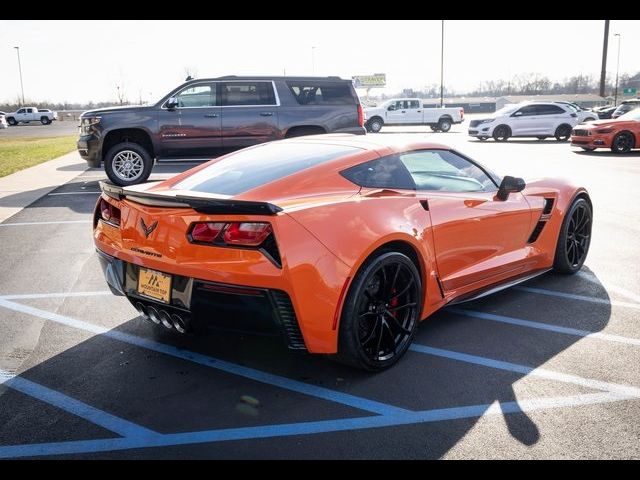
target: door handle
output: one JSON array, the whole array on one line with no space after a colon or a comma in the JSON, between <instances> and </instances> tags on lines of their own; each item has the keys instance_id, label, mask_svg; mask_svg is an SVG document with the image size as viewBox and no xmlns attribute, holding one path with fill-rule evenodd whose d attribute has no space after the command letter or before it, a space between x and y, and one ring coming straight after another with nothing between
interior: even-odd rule
<instances>
[{"instance_id":1,"label":"door handle","mask_svg":"<svg viewBox=\"0 0 640 480\"><path fill-rule=\"evenodd\" d=\"M422 111L421 110L417 110L417 113L421 113Z\"/></svg>"},{"instance_id":2,"label":"door handle","mask_svg":"<svg viewBox=\"0 0 640 480\"><path fill-rule=\"evenodd\" d=\"M402 110L401 113L406 113L406 111L404 110Z\"/></svg>"},{"instance_id":3,"label":"door handle","mask_svg":"<svg viewBox=\"0 0 640 480\"><path fill-rule=\"evenodd\" d=\"M269 116L273 116L273 112L262 112L261 111L260 116L265 116L265 117Z\"/></svg>"},{"instance_id":4,"label":"door handle","mask_svg":"<svg viewBox=\"0 0 640 480\"><path fill-rule=\"evenodd\" d=\"M217 118L218 116L219 115L214 113L212 114L205 114L204 117L209 118Z\"/></svg>"}]
</instances>

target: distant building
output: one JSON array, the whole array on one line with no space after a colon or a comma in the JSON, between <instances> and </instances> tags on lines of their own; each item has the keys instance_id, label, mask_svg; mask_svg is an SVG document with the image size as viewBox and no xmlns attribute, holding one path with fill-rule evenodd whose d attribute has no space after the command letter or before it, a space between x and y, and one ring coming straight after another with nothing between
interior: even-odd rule
<instances>
[{"instance_id":1,"label":"distant building","mask_svg":"<svg viewBox=\"0 0 640 480\"><path fill-rule=\"evenodd\" d=\"M498 97L496 100L496 109L499 109L503 107L507 104L514 104L526 101L566 101L575 103L585 108L590 108L608 104L607 99L596 94L550 94L548 95L513 95Z\"/></svg>"}]
</instances>

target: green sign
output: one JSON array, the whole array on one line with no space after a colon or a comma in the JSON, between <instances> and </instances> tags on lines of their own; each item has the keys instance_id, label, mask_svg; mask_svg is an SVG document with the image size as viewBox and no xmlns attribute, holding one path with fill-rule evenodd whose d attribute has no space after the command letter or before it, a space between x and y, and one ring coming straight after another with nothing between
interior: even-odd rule
<instances>
[{"instance_id":1,"label":"green sign","mask_svg":"<svg viewBox=\"0 0 640 480\"><path fill-rule=\"evenodd\" d=\"M635 88L624 88L623 91L623 95L626 96L635 96L637 93L637 89Z\"/></svg>"}]
</instances>

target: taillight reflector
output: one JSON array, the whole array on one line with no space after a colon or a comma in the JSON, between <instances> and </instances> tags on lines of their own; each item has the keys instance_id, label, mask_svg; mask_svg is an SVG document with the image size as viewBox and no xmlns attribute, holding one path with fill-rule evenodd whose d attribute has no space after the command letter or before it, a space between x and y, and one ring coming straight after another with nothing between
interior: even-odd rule
<instances>
[{"instance_id":1,"label":"taillight reflector","mask_svg":"<svg viewBox=\"0 0 640 480\"><path fill-rule=\"evenodd\" d=\"M234 245L255 246L259 246L267 237L272 232L272 228L269 223L257 222L243 222L241 223L235 222L230 224L224 229L223 238L225 243Z\"/></svg>"},{"instance_id":2,"label":"taillight reflector","mask_svg":"<svg viewBox=\"0 0 640 480\"><path fill-rule=\"evenodd\" d=\"M102 220L108 223L116 226L120 226L121 213L119 208L115 207L105 200L101 198L100 201L100 216Z\"/></svg>"},{"instance_id":3,"label":"taillight reflector","mask_svg":"<svg viewBox=\"0 0 640 480\"><path fill-rule=\"evenodd\" d=\"M364 113L363 108L361 104L358 104L357 108L358 118L358 125L361 127L365 126L364 125Z\"/></svg>"},{"instance_id":4,"label":"taillight reflector","mask_svg":"<svg viewBox=\"0 0 640 480\"><path fill-rule=\"evenodd\" d=\"M226 223L220 222L204 222L202 223L198 223L193 226L191 233L191 237L193 241L210 243L214 241L218 236L223 228L225 227Z\"/></svg>"}]
</instances>

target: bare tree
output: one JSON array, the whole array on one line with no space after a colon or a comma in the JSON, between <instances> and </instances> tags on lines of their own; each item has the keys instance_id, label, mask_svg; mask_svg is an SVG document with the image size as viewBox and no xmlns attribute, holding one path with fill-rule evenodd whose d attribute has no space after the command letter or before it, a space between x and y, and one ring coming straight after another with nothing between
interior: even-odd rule
<instances>
[{"instance_id":1,"label":"bare tree","mask_svg":"<svg viewBox=\"0 0 640 480\"><path fill-rule=\"evenodd\" d=\"M198 73L197 69L193 66L185 66L184 68L185 80L197 78Z\"/></svg>"}]
</instances>

